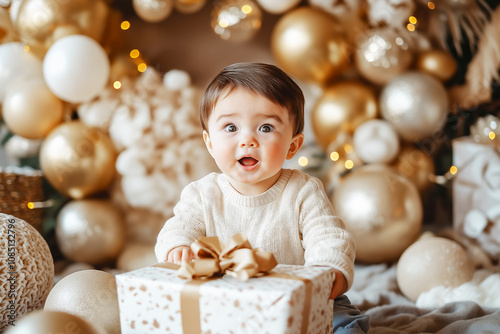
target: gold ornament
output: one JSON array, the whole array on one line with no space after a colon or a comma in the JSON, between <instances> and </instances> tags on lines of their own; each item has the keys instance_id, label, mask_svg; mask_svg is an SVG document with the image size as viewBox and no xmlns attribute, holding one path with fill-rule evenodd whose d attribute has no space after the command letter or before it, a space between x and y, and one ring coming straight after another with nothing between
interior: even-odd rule
<instances>
[{"instance_id":1,"label":"gold ornament","mask_svg":"<svg viewBox=\"0 0 500 334\"><path fill-rule=\"evenodd\" d=\"M397 32L389 27L385 29L377 29L366 32L358 43L358 47L355 53L355 63L358 70L361 75L368 80L376 84L382 85L398 75L408 69L413 60L413 53L406 39Z\"/></svg>"},{"instance_id":2,"label":"gold ornament","mask_svg":"<svg viewBox=\"0 0 500 334\"><path fill-rule=\"evenodd\" d=\"M316 102L311 114L313 130L318 144L325 149L337 138L340 133L345 133L352 135L355 129L362 123L377 116L378 109L376 96L372 89L362 83L356 82L342 82L326 88L322 96Z\"/></svg>"},{"instance_id":3,"label":"gold ornament","mask_svg":"<svg viewBox=\"0 0 500 334\"><path fill-rule=\"evenodd\" d=\"M0 306L2 310L0 317L0 333L9 326L9 321L14 321L17 329L17 320L25 314L33 311L42 307L53 285L54 275L54 265L49 247L40 233L26 221L4 213L0 213L0 257L2 262L0 273L1 284L0 289ZM17 333L35 333L32 331L22 331ZM0 210L3 203L0 203Z\"/></svg>"},{"instance_id":4,"label":"gold ornament","mask_svg":"<svg viewBox=\"0 0 500 334\"><path fill-rule=\"evenodd\" d=\"M109 8L106 2L101 0L78 0L64 1L42 0L23 0L19 8L17 19L15 24L23 42L29 45L32 51L43 58L43 56L51 45L60 37L70 34L81 34L86 35L99 42L105 29Z\"/></svg>"},{"instance_id":5,"label":"gold ornament","mask_svg":"<svg viewBox=\"0 0 500 334\"><path fill-rule=\"evenodd\" d=\"M421 199L415 186L405 178L386 165L373 165L362 166L344 177L333 194L332 201L336 214L344 220L347 230L353 234L357 244L356 259L366 263L378 263L396 260L410 244L414 242L420 232L423 214Z\"/></svg>"},{"instance_id":6,"label":"gold ornament","mask_svg":"<svg viewBox=\"0 0 500 334\"><path fill-rule=\"evenodd\" d=\"M434 161L430 155L412 145L406 144L401 149L393 165L396 170L412 182L417 188L420 194L423 195L427 192L432 185L432 178L435 174L435 168Z\"/></svg>"},{"instance_id":7,"label":"gold ornament","mask_svg":"<svg viewBox=\"0 0 500 334\"><path fill-rule=\"evenodd\" d=\"M418 54L415 67L418 70L431 75L443 82L447 81L453 77L455 73L457 68L457 64L454 58L448 52L441 50L426 50Z\"/></svg>"},{"instance_id":8,"label":"gold ornament","mask_svg":"<svg viewBox=\"0 0 500 334\"><path fill-rule=\"evenodd\" d=\"M76 316L64 312L42 311L36 311L27 315L18 321L15 322L15 326L11 326L4 334L45 333L66 333L103 334L107 334L104 330Z\"/></svg>"},{"instance_id":9,"label":"gold ornament","mask_svg":"<svg viewBox=\"0 0 500 334\"><path fill-rule=\"evenodd\" d=\"M287 72L301 80L325 84L340 74L348 68L350 47L346 41L342 27L332 16L320 10L305 6L291 11L283 15L276 24L273 30L271 38L271 46L272 52L279 65Z\"/></svg>"},{"instance_id":10,"label":"gold ornament","mask_svg":"<svg viewBox=\"0 0 500 334\"><path fill-rule=\"evenodd\" d=\"M71 201L63 207L57 217L56 232L56 236L57 242L61 251L66 258L76 262L83 262L94 265L105 264L116 259L123 247L125 242L125 233L124 218L120 210L110 200L92 199L85 199Z\"/></svg>"},{"instance_id":11,"label":"gold ornament","mask_svg":"<svg viewBox=\"0 0 500 334\"><path fill-rule=\"evenodd\" d=\"M56 97L44 82L40 80L34 80L18 86L14 89L8 90L3 105L3 113L6 124L13 133L28 139L39 139L46 136L59 124L63 121L64 105L62 101Z\"/></svg>"},{"instance_id":12,"label":"gold ornament","mask_svg":"<svg viewBox=\"0 0 500 334\"><path fill-rule=\"evenodd\" d=\"M44 307L44 311L55 311L68 313L83 319L103 329L110 334L120 334L120 323L116 282L114 275L98 270L80 270L65 277L58 282L51 291L47 299Z\"/></svg>"},{"instance_id":13,"label":"gold ornament","mask_svg":"<svg viewBox=\"0 0 500 334\"><path fill-rule=\"evenodd\" d=\"M175 9L181 13L186 14L191 14L197 12L203 8L206 3L206 0L176 0L175 3Z\"/></svg>"},{"instance_id":14,"label":"gold ornament","mask_svg":"<svg viewBox=\"0 0 500 334\"><path fill-rule=\"evenodd\" d=\"M473 277L475 269L474 264L465 250L457 243L449 239L438 237L422 237L408 248L404 252L398 262L397 267L397 282L402 293L410 299L416 301L421 293L428 291L437 286L456 287L466 282L470 281Z\"/></svg>"},{"instance_id":15,"label":"gold ornament","mask_svg":"<svg viewBox=\"0 0 500 334\"><path fill-rule=\"evenodd\" d=\"M173 9L174 0L133 0L132 2L135 13L142 19L147 22L155 23L162 21L168 17L171 13Z\"/></svg>"},{"instance_id":16,"label":"gold ornament","mask_svg":"<svg viewBox=\"0 0 500 334\"><path fill-rule=\"evenodd\" d=\"M223 0L215 3L211 16L211 25L214 32L222 39L227 41L240 43L245 42L253 38L260 29L262 21L262 13L258 5L254 2L250 0Z\"/></svg>"},{"instance_id":17,"label":"gold ornament","mask_svg":"<svg viewBox=\"0 0 500 334\"><path fill-rule=\"evenodd\" d=\"M401 138L407 141L417 141L429 137L439 131L445 124L448 109L448 98L446 90L441 82L427 74L418 72L408 72L398 76L389 82L382 90L379 100L379 104L382 117L391 123L396 129Z\"/></svg>"},{"instance_id":18,"label":"gold ornament","mask_svg":"<svg viewBox=\"0 0 500 334\"><path fill-rule=\"evenodd\" d=\"M40 153L40 162L42 171L50 183L60 192L75 199L80 199L108 188L115 175L115 166L116 154L113 144L108 135L96 128L89 128L79 121L60 124L47 136L42 145Z\"/></svg>"}]
</instances>

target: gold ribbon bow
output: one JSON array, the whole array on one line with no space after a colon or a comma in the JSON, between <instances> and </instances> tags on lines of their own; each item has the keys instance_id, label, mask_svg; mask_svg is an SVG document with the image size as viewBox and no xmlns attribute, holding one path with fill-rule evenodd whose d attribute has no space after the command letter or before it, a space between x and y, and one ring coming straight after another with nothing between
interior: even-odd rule
<instances>
[{"instance_id":1,"label":"gold ribbon bow","mask_svg":"<svg viewBox=\"0 0 500 334\"><path fill-rule=\"evenodd\" d=\"M191 248L195 255L196 259L191 262L183 262L177 273L179 277L187 279L200 278L209 278L217 274L225 274L236 278L240 280L245 281L251 277L263 275L275 267L277 263L272 253L257 248L253 250L247 237L241 234L236 234L231 239L227 245L224 247L218 237L203 237L196 240L191 246Z\"/></svg>"}]
</instances>

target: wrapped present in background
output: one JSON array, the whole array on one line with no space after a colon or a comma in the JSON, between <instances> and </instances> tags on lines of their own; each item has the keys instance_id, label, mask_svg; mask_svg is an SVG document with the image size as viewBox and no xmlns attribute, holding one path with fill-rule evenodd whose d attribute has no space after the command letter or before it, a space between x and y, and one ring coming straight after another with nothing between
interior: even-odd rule
<instances>
[{"instance_id":1,"label":"wrapped present in background","mask_svg":"<svg viewBox=\"0 0 500 334\"><path fill-rule=\"evenodd\" d=\"M283 265L278 265L267 275L243 281L227 275L216 278L187 280L179 277L176 270L168 262L122 274L116 275L122 333L187 333L191 331L199 333L228 333L232 332L265 333L332 333L333 301L329 297L334 279L334 272L332 268L326 267Z\"/></svg>"},{"instance_id":2,"label":"wrapped present in background","mask_svg":"<svg viewBox=\"0 0 500 334\"><path fill-rule=\"evenodd\" d=\"M471 136L456 138L453 142L453 162L458 170L453 182L453 227L460 233L479 244L484 251L497 263L500 259L500 144L496 138L500 138L491 131L480 131L476 128L471 127ZM490 124L497 124L494 118L489 117ZM486 135L480 137L479 132ZM477 122L476 127L481 124Z\"/></svg>"}]
</instances>

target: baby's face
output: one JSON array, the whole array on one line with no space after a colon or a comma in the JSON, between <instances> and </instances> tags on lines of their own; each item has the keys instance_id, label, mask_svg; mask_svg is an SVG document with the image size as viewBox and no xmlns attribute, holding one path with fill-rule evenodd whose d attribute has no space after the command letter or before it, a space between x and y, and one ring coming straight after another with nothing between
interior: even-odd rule
<instances>
[{"instance_id":1,"label":"baby's face","mask_svg":"<svg viewBox=\"0 0 500 334\"><path fill-rule=\"evenodd\" d=\"M236 88L228 94L220 97L208 121L208 132L204 130L204 139L208 149L221 171L229 177L229 181L236 190L245 195L253 195L261 193L270 188L279 177L281 169L285 159L291 159L303 142L303 134L293 136L294 123L287 110L281 106L260 95L241 88Z\"/></svg>"}]
</instances>

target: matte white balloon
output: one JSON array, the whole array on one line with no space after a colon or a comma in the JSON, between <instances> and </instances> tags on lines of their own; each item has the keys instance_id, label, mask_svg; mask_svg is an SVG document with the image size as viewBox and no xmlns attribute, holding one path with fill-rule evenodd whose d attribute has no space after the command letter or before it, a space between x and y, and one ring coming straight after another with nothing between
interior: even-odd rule
<instances>
[{"instance_id":1,"label":"matte white balloon","mask_svg":"<svg viewBox=\"0 0 500 334\"><path fill-rule=\"evenodd\" d=\"M356 128L353 139L356 152L365 163L387 163L393 160L399 151L399 138L397 133L390 123L386 121L378 119L374 119L365 122Z\"/></svg>"},{"instance_id":2,"label":"matte white balloon","mask_svg":"<svg viewBox=\"0 0 500 334\"><path fill-rule=\"evenodd\" d=\"M281 14L291 9L296 6L300 3L300 0L257 0L257 1L262 8L267 12L274 14Z\"/></svg>"},{"instance_id":3,"label":"matte white balloon","mask_svg":"<svg viewBox=\"0 0 500 334\"><path fill-rule=\"evenodd\" d=\"M7 87L10 87L17 82L31 80L29 79L43 78L42 69L42 61L30 52L25 50L23 44L19 42L12 42L8 43L0 44L0 104L4 98Z\"/></svg>"},{"instance_id":4,"label":"matte white balloon","mask_svg":"<svg viewBox=\"0 0 500 334\"><path fill-rule=\"evenodd\" d=\"M55 42L49 49L43 61L43 75L49 87L55 95L63 100L74 103L80 103L90 100L103 90L109 78L110 64L108 56L100 44L90 37L82 35L72 35L62 38Z\"/></svg>"}]
</instances>

